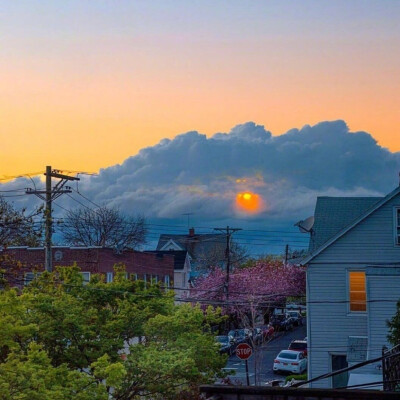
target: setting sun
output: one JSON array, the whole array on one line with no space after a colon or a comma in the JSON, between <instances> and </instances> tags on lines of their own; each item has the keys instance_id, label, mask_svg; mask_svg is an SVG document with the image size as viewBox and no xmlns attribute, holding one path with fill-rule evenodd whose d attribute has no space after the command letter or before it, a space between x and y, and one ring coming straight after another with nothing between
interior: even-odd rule
<instances>
[{"instance_id":1,"label":"setting sun","mask_svg":"<svg viewBox=\"0 0 400 400\"><path fill-rule=\"evenodd\" d=\"M254 193L248 192L241 192L243 193L238 193L236 197L236 204L237 208L241 211L244 211L250 213L256 213L261 211L263 202L259 195Z\"/></svg>"}]
</instances>

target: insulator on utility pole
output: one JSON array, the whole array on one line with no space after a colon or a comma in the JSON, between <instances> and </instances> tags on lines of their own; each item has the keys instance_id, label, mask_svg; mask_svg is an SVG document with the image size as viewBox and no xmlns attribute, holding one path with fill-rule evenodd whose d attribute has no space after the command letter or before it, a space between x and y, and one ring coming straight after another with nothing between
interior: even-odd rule
<instances>
[{"instance_id":1,"label":"insulator on utility pole","mask_svg":"<svg viewBox=\"0 0 400 400\"><path fill-rule=\"evenodd\" d=\"M45 208L45 271L52 272L52 201L65 193L69 193L73 192L67 187L63 189L66 182L74 180L78 181L80 178L68 176L68 175L61 174L56 170L52 170L50 166L46 166L46 170L45 174L46 178L46 186L45 190L39 190L27 189L25 194L34 194L45 202L46 207ZM52 178L60 179L56 185L52 188Z\"/></svg>"}]
</instances>

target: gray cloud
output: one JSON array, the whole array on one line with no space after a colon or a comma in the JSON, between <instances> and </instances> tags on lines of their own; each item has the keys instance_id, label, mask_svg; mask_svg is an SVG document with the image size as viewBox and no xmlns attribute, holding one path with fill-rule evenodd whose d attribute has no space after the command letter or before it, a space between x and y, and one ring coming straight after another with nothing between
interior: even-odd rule
<instances>
[{"instance_id":1,"label":"gray cloud","mask_svg":"<svg viewBox=\"0 0 400 400\"><path fill-rule=\"evenodd\" d=\"M391 152L379 146L370 134L363 132L350 132L344 121L333 121L291 130L280 136L273 137L264 127L251 122L236 126L228 133L218 133L209 138L195 131L179 135L172 140L164 139L157 145L143 149L136 155L125 160L122 164L102 169L97 177L84 177L79 185L83 193L96 203L117 205L127 212L139 212L153 218L179 218L182 213L195 212L198 219L211 220L237 218L288 220L304 217L313 210L317 195L384 195L394 188L400 168L400 154ZM263 212L254 217L236 211L234 204L236 193L249 190L257 193L264 199L265 205ZM71 207L78 205L65 196L60 204ZM17 182L0 185L5 188L11 185L20 186ZM20 203L27 201L21 197Z\"/></svg>"}]
</instances>

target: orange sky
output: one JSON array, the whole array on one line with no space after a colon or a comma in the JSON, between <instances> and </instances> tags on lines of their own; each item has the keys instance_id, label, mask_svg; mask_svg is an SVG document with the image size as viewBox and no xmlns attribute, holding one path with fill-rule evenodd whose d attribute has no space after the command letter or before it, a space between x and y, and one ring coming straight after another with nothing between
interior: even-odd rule
<instances>
[{"instance_id":1,"label":"orange sky","mask_svg":"<svg viewBox=\"0 0 400 400\"><path fill-rule=\"evenodd\" d=\"M207 10L198 7L202 14L195 19L189 6L176 2L176 9L153 11L143 6L120 11L98 10L98 20L88 21L89 27L80 28L79 22L93 9L70 8L65 12L83 32L75 30L58 13L59 9L49 7L48 15L34 14L12 5L0 17L8 22L1 32L0 45L3 51L0 67L0 131L3 152L0 161L0 176L42 170L47 164L60 169L94 171L122 161L144 147L156 144L160 139L193 129L208 135L227 131L235 125L251 120L263 125L275 135L283 133L292 128L327 120L344 119L352 131L364 130L372 134L379 143L393 151L400 151L400 73L398 5L391 10L373 9L380 4L372 1L370 13L360 15L360 11L339 1L341 9L329 10L300 8L287 16L276 5L269 8L243 7L237 1L223 21ZM187 13L193 19L190 24L185 20L174 22L178 11ZM224 15L225 10L217 6L214 12ZM277 12L282 21L270 20ZM204 25L201 19L207 17L209 22ZM131 14L131 21L121 12Z\"/></svg>"}]
</instances>

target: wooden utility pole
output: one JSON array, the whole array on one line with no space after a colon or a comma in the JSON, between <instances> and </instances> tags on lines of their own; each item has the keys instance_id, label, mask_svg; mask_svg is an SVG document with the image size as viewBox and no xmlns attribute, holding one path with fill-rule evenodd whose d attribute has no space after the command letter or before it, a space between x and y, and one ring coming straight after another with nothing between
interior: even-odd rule
<instances>
[{"instance_id":1,"label":"wooden utility pole","mask_svg":"<svg viewBox=\"0 0 400 400\"><path fill-rule=\"evenodd\" d=\"M225 252L226 264L226 279L225 286L226 296L226 300L229 300L229 286L230 264L230 242L232 234L242 229L240 228L231 228L228 226L225 228L215 228L213 229L222 232L226 232L226 248Z\"/></svg>"},{"instance_id":2,"label":"wooden utility pole","mask_svg":"<svg viewBox=\"0 0 400 400\"><path fill-rule=\"evenodd\" d=\"M63 187L67 181L80 180L79 178L61 174L56 170L52 170L50 166L46 166L46 170L45 174L46 178L46 186L45 190L34 190L30 188L26 189L26 194L34 194L45 201L46 206L45 211L45 271L52 272L52 201L65 193L72 193L71 189L66 185L64 190ZM52 177L60 179L53 189L52 187Z\"/></svg>"}]
</instances>

